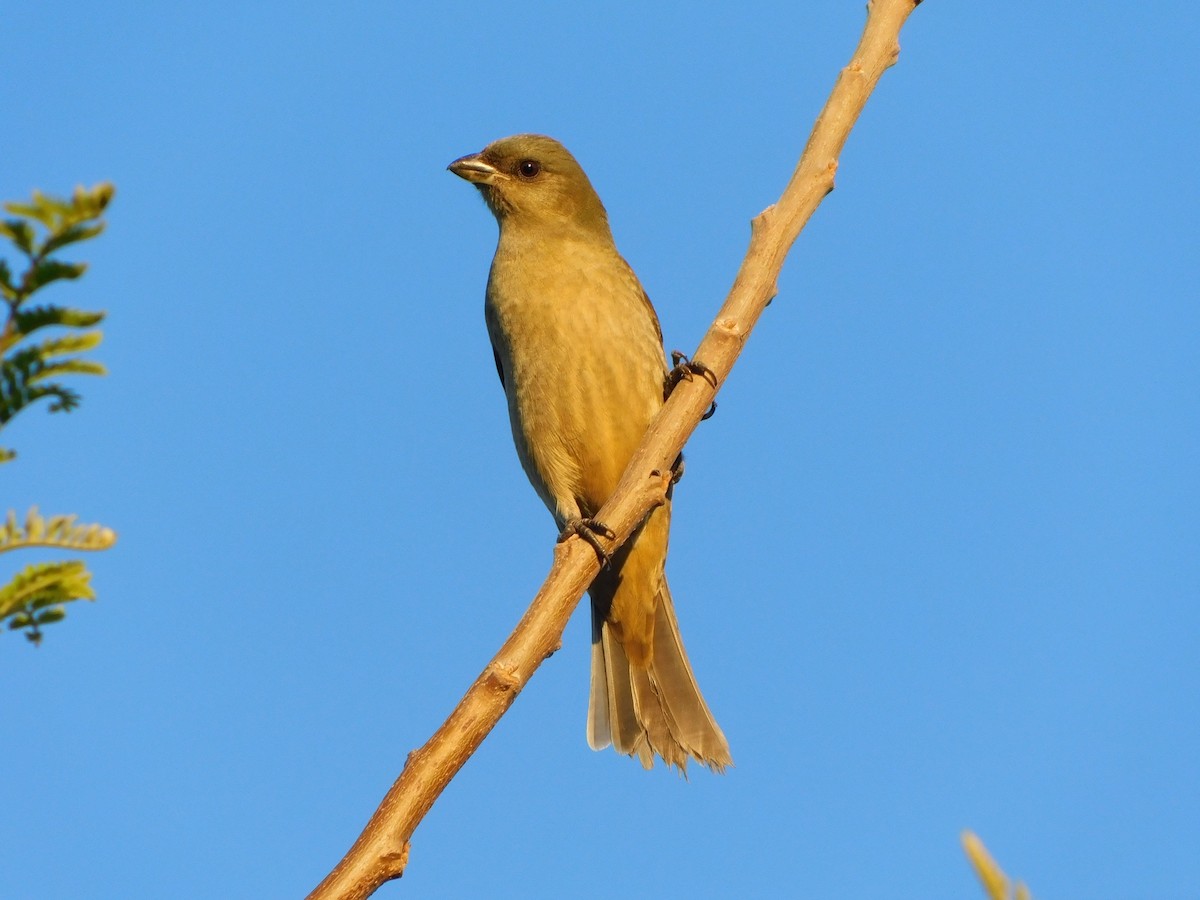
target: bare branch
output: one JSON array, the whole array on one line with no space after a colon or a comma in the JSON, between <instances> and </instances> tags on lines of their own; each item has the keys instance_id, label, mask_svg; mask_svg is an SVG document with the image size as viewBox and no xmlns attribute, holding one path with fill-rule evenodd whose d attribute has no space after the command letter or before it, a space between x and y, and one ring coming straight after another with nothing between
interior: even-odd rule
<instances>
[{"instance_id":1,"label":"bare branch","mask_svg":"<svg viewBox=\"0 0 1200 900\"><path fill-rule=\"evenodd\" d=\"M838 79L780 201L754 218L749 249L725 302L694 356L715 374L718 388L702 377L680 383L650 427L617 488L598 515L616 534L615 550L663 498L671 476L670 466L701 420L720 385L724 382L762 311L776 293L776 281L788 251L820 202L833 188L838 155L882 73L897 60L899 31L919 0L872 0L859 46ZM575 538L556 546L550 573L519 624L441 727L424 746L410 754L402 772L348 853L310 896L308 900L362 900L387 881L401 876L407 863L410 837L438 796L515 700L541 662L558 648L567 620L598 571L597 555L585 542Z\"/></svg>"}]
</instances>

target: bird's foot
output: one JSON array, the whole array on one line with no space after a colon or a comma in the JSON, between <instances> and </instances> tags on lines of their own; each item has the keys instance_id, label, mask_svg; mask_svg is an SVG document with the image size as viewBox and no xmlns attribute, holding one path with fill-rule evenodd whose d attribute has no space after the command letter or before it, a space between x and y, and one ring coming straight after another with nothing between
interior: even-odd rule
<instances>
[{"instance_id":1,"label":"bird's foot","mask_svg":"<svg viewBox=\"0 0 1200 900\"><path fill-rule=\"evenodd\" d=\"M682 381L690 381L698 375L706 379L714 388L718 386L718 380L716 374L708 366L701 362L690 360L685 354L675 349L671 354L671 359L674 367L666 376L667 395Z\"/></svg>"},{"instance_id":2,"label":"bird's foot","mask_svg":"<svg viewBox=\"0 0 1200 900\"><path fill-rule=\"evenodd\" d=\"M572 517L566 521L557 539L560 543L574 536L578 536L590 545L596 553L601 563L601 568L606 567L610 561L610 555L600 542L599 535L609 540L614 540L616 535L607 525L593 518Z\"/></svg>"},{"instance_id":3,"label":"bird's foot","mask_svg":"<svg viewBox=\"0 0 1200 900\"><path fill-rule=\"evenodd\" d=\"M715 388L719 385L716 374L706 365L698 361L693 361L680 351L676 350L671 352L671 357L674 368L666 375L664 383L664 399L668 398L681 381L690 381L696 376L701 376ZM708 419L715 413L717 405L713 400L708 411L702 416L702 420Z\"/></svg>"}]
</instances>

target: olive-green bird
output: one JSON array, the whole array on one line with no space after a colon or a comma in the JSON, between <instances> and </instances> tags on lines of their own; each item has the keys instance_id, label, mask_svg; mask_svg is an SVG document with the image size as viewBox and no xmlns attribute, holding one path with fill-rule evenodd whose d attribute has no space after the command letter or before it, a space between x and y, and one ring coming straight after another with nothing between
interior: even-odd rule
<instances>
[{"instance_id":1,"label":"olive-green bird","mask_svg":"<svg viewBox=\"0 0 1200 900\"><path fill-rule=\"evenodd\" d=\"M608 530L593 518L611 494L651 420L663 404L667 368L658 318L635 274L616 249L604 207L580 165L560 143L546 136L524 134L497 140L479 153L457 159L448 169L476 186L499 223L499 238L486 290L485 316L499 374L505 390L516 449L528 477L565 536L579 534L601 549L597 536ZM588 740L594 750L611 745L650 768L655 754L683 770L690 757L719 772L732 763L727 741L703 699L685 653L664 572L670 517L669 495L590 585L593 631Z\"/></svg>"}]
</instances>

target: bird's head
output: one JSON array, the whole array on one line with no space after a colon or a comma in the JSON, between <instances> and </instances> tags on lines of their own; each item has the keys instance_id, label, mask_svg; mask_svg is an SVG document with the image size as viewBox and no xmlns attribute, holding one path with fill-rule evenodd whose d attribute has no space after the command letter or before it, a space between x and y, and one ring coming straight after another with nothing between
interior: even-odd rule
<instances>
[{"instance_id":1,"label":"bird's head","mask_svg":"<svg viewBox=\"0 0 1200 900\"><path fill-rule=\"evenodd\" d=\"M582 167L560 142L542 135L522 134L497 140L478 153L462 157L447 166L450 171L475 185L501 225L518 223L557 231L579 229L609 234L606 212Z\"/></svg>"}]
</instances>

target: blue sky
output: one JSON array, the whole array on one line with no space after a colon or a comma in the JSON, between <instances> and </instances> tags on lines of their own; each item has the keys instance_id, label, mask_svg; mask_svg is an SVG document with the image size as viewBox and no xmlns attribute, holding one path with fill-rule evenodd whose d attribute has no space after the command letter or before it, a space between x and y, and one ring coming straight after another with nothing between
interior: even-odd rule
<instances>
[{"instance_id":1,"label":"blue sky","mask_svg":"<svg viewBox=\"0 0 1200 900\"><path fill-rule=\"evenodd\" d=\"M585 165L609 210L618 244L655 300L669 347L692 351L723 298L746 246L749 218L777 197L862 23L862 3L560 6L269 3L13 4L5 13L1 198L111 179L119 188L107 233L80 253L92 270L45 298L110 312L99 357L112 375L80 383L85 405L69 416L27 412L3 436L22 455L2 470L3 507L74 513L120 531L116 549L90 558L100 602L72 609L39 650L0 636L7 773L0 790L4 898L297 897L309 891L346 850L411 751L429 736L516 622L549 566L554 527L517 465L481 313L495 226L477 196L443 167L499 136L532 129L560 137ZM1200 845L1200 467L1200 374L1197 369L1197 20L1185 3L1097 4L1070 16L1052 4L928 2L908 22L900 63L886 75L843 154L837 185L792 251L775 299L695 439L677 496L669 574L696 674L733 747L735 770L685 780L585 746L588 628L583 616L417 832L408 874L377 897L969 897L977 892L957 839L969 827L1040 897L1194 897L1194 849Z\"/></svg>"}]
</instances>

